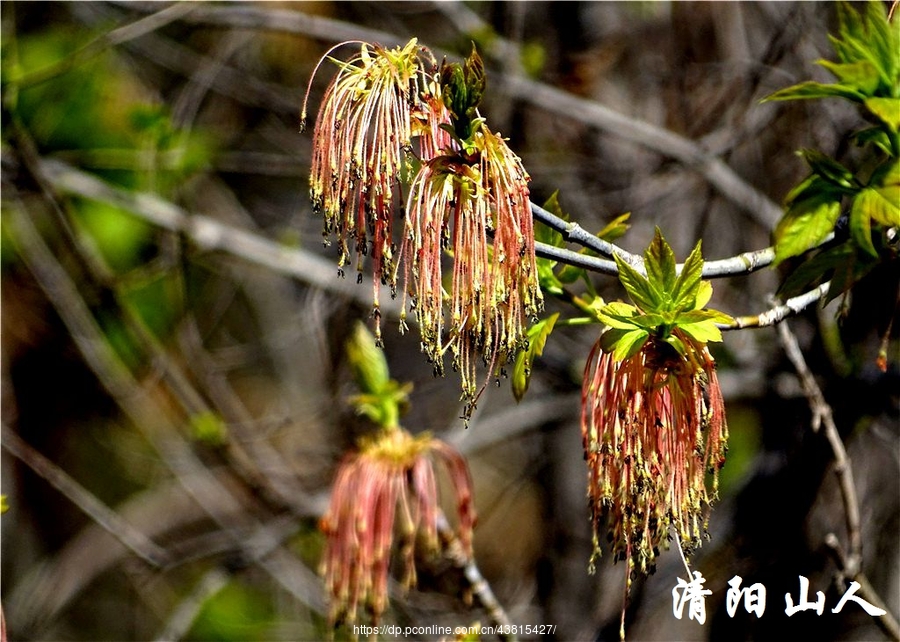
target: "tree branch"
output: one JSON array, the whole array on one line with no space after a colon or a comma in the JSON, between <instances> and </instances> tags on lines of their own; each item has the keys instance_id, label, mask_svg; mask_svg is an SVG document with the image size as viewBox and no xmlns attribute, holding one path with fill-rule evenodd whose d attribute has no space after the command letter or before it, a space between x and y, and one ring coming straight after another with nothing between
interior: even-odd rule
<instances>
[{"instance_id":1,"label":"tree branch","mask_svg":"<svg viewBox=\"0 0 900 642\"><path fill-rule=\"evenodd\" d=\"M368 291L347 280L336 278L338 272L334 264L303 249L288 247L242 229L223 223L203 214L191 214L174 204L149 193L134 193L114 187L89 174L59 161L45 159L40 162L40 171L50 184L61 192L107 203L121 208L140 218L165 229L183 234L204 251L222 251L242 259L358 302L368 308L371 303ZM381 303L381 313L399 316L401 306L399 301L389 300Z\"/></svg>"},{"instance_id":2,"label":"tree branch","mask_svg":"<svg viewBox=\"0 0 900 642\"><path fill-rule=\"evenodd\" d=\"M169 563L170 557L166 550L156 544L142 532L134 527L60 468L29 445L12 429L4 423L0 427L2 431L2 447L19 460L61 493L97 524L117 539L138 557L152 567L159 568Z\"/></svg>"},{"instance_id":3,"label":"tree branch","mask_svg":"<svg viewBox=\"0 0 900 642\"><path fill-rule=\"evenodd\" d=\"M788 317L799 313L822 298L828 291L830 287L830 280L809 291L798 296L787 299L783 304L779 304L764 312L757 315L735 317L734 322L729 324L716 324L722 330L735 330L747 328L758 328L776 325Z\"/></svg>"},{"instance_id":4,"label":"tree branch","mask_svg":"<svg viewBox=\"0 0 900 642\"><path fill-rule=\"evenodd\" d=\"M811 429L817 433L822 428L835 460L833 469L838 481L844 509L848 541L846 548L841 546L835 533L827 533L825 541L835 553L841 575L842 585L847 579L859 581L861 595L869 602L886 611L885 615L878 617L877 621L884 631L896 640L900 640L900 625L871 585L861 569L862 553L861 521L858 500L854 483L851 463L834 420L832 411L807 364L795 336L786 322L778 325L779 337L786 354L794 367L808 401L812 415Z\"/></svg>"}]
</instances>

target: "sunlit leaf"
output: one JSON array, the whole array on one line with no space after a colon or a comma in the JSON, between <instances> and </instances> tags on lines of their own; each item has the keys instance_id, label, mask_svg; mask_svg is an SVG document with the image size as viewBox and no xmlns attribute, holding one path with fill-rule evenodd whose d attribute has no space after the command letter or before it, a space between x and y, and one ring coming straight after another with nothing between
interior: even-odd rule
<instances>
[{"instance_id":1,"label":"sunlit leaf","mask_svg":"<svg viewBox=\"0 0 900 642\"><path fill-rule=\"evenodd\" d=\"M615 360L622 360L630 357L637 353L649 337L649 333L645 330L640 329L628 330L612 328L601 334L600 345L605 352L611 352Z\"/></svg>"},{"instance_id":2,"label":"sunlit leaf","mask_svg":"<svg viewBox=\"0 0 900 642\"><path fill-rule=\"evenodd\" d=\"M627 222L630 217L630 211L618 216L608 223L597 235L600 238L609 242L613 242L624 235L631 226Z\"/></svg>"},{"instance_id":3,"label":"sunlit leaf","mask_svg":"<svg viewBox=\"0 0 900 642\"><path fill-rule=\"evenodd\" d=\"M672 292L676 277L676 263L673 250L665 240L657 227L652 241L645 253L645 266L650 283L656 290L664 294Z\"/></svg>"},{"instance_id":4,"label":"sunlit leaf","mask_svg":"<svg viewBox=\"0 0 900 642\"><path fill-rule=\"evenodd\" d=\"M631 298L638 307L647 311L658 309L662 300L661 295L647 279L628 263L617 255L613 255L619 271L619 278Z\"/></svg>"},{"instance_id":5,"label":"sunlit leaf","mask_svg":"<svg viewBox=\"0 0 900 642\"><path fill-rule=\"evenodd\" d=\"M694 309L700 309L706 306L711 298L713 290L712 284L708 281L701 281L698 287L695 301L693 305Z\"/></svg>"},{"instance_id":6,"label":"sunlit leaf","mask_svg":"<svg viewBox=\"0 0 900 642\"><path fill-rule=\"evenodd\" d=\"M843 85L857 88L860 93L871 96L877 89L880 79L879 71L873 63L867 60L851 63L836 63L826 60L818 60L817 63L830 71Z\"/></svg>"},{"instance_id":7,"label":"sunlit leaf","mask_svg":"<svg viewBox=\"0 0 900 642\"><path fill-rule=\"evenodd\" d=\"M602 307L597 313L597 316L602 322L611 327L622 329L634 329L635 325L631 318L639 315L638 309L633 306L623 302L612 302Z\"/></svg>"},{"instance_id":8,"label":"sunlit leaf","mask_svg":"<svg viewBox=\"0 0 900 642\"><path fill-rule=\"evenodd\" d=\"M676 310L690 309L694 308L702 273L703 263L700 240L695 247L684 263L682 270L675 282L672 291L672 298Z\"/></svg>"},{"instance_id":9,"label":"sunlit leaf","mask_svg":"<svg viewBox=\"0 0 900 642\"><path fill-rule=\"evenodd\" d=\"M897 133L900 128L900 98L880 97L873 97L865 100L864 104L868 110L888 126L893 132Z\"/></svg>"},{"instance_id":10,"label":"sunlit leaf","mask_svg":"<svg viewBox=\"0 0 900 642\"><path fill-rule=\"evenodd\" d=\"M833 229L840 214L840 201L831 193L823 192L794 201L775 229L775 265L790 257L799 255L822 242Z\"/></svg>"},{"instance_id":11,"label":"sunlit leaf","mask_svg":"<svg viewBox=\"0 0 900 642\"><path fill-rule=\"evenodd\" d=\"M900 185L890 185L880 188L870 187L862 190L854 199L850 214L850 230L852 238L864 251L873 256L877 256L877 252L872 242L871 233L871 224L873 220L884 225L893 226L900 225Z\"/></svg>"},{"instance_id":12,"label":"sunlit leaf","mask_svg":"<svg viewBox=\"0 0 900 642\"><path fill-rule=\"evenodd\" d=\"M712 320L705 320L694 323L679 323L678 328L694 340L702 343L713 342L722 342L722 333Z\"/></svg>"},{"instance_id":13,"label":"sunlit leaf","mask_svg":"<svg viewBox=\"0 0 900 642\"><path fill-rule=\"evenodd\" d=\"M863 94L851 87L841 84L828 84L811 81L807 81L779 90L765 97L762 102L804 99L814 99L830 97L841 97L857 102L862 102L867 98Z\"/></svg>"},{"instance_id":14,"label":"sunlit leaf","mask_svg":"<svg viewBox=\"0 0 900 642\"><path fill-rule=\"evenodd\" d=\"M527 350L520 351L516 357L511 380L511 386L514 397L519 402L526 393L529 386L533 364L536 357L542 355L545 346L559 316L559 313L554 313L549 317L534 324L528 329L529 346Z\"/></svg>"}]
</instances>

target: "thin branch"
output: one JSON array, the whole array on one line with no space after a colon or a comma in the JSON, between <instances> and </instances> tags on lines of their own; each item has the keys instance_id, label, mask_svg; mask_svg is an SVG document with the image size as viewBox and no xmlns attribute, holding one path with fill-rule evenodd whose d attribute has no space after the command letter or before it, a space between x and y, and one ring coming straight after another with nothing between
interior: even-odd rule
<instances>
[{"instance_id":1,"label":"thin branch","mask_svg":"<svg viewBox=\"0 0 900 642\"><path fill-rule=\"evenodd\" d=\"M847 579L858 581L861 585L860 593L863 598L885 610L885 615L878 617L877 621L884 630L896 640L900 640L900 625L871 586L861 569L862 551L861 522L858 499L854 483L851 463L834 420L832 411L806 362L795 336L786 322L778 325L779 337L786 354L794 367L808 401L812 415L811 427L815 433L824 427L824 434L834 456L834 472L837 478L844 508L848 542L846 548L842 547L835 533L828 533L825 538L826 543L835 551L843 582Z\"/></svg>"},{"instance_id":2,"label":"thin branch","mask_svg":"<svg viewBox=\"0 0 900 642\"><path fill-rule=\"evenodd\" d=\"M2 431L2 447L60 492L102 528L113 536L142 560L154 567L159 568L169 563L170 557L166 550L156 544L142 532L137 529L80 484L59 467L29 445L12 429L4 423L0 427Z\"/></svg>"},{"instance_id":3,"label":"thin branch","mask_svg":"<svg viewBox=\"0 0 900 642\"><path fill-rule=\"evenodd\" d=\"M134 193L111 186L92 175L55 160L43 160L40 164L40 172L54 188L62 192L115 205L150 223L171 231L182 233L200 248L207 251L222 251L242 259L358 302L367 307L371 306L370 293L353 282L335 277L338 273L334 264L303 249L288 247L242 229L218 221L206 215L189 213L170 202L148 193ZM399 316L401 306L399 301L390 300L381 303L381 313Z\"/></svg>"},{"instance_id":4,"label":"thin branch","mask_svg":"<svg viewBox=\"0 0 900 642\"><path fill-rule=\"evenodd\" d=\"M508 631L512 630L511 621L503 607L494 594L490 586L481 573L474 559L466 554L461 544L454 534L443 513L438 513L438 532L444 546L445 556L458 568L462 570L474 594L484 608L495 625L504 627ZM510 633L497 635L501 639L510 642L515 642L517 635Z\"/></svg>"},{"instance_id":5,"label":"thin branch","mask_svg":"<svg viewBox=\"0 0 900 642\"><path fill-rule=\"evenodd\" d=\"M186 598L180 602L169 618L162 632L156 639L161 642L178 641L189 632L206 602L222 590L229 583L230 575L220 567L215 567L205 574Z\"/></svg>"},{"instance_id":6,"label":"thin branch","mask_svg":"<svg viewBox=\"0 0 900 642\"><path fill-rule=\"evenodd\" d=\"M237 497L217 480L211 471L205 467L179 433L174 423L138 382L112 349L73 282L41 238L30 217L19 203L9 208L8 224L20 255L67 328L82 356L102 385L132 422L148 439L183 487L206 513L247 553L250 560L268 572L271 577L300 601L314 610L322 611L321 596L311 588L308 580L315 575L285 551L278 549L269 554L263 544L274 539L260 530L261 541L249 541L239 533L231 516L239 516L246 525L264 527L251 515L242 509Z\"/></svg>"},{"instance_id":7,"label":"thin branch","mask_svg":"<svg viewBox=\"0 0 900 642\"><path fill-rule=\"evenodd\" d=\"M100 36L61 60L18 79L9 81L21 88L40 84L66 72L87 61L112 46L123 44L159 29L170 23L183 18L197 6L191 2L176 2L145 17L112 30Z\"/></svg>"},{"instance_id":8,"label":"thin branch","mask_svg":"<svg viewBox=\"0 0 900 642\"><path fill-rule=\"evenodd\" d=\"M830 280L811 290L792 298L787 299L783 304L779 304L764 312L757 315L735 317L734 322L729 324L716 324L722 330L735 330L747 328L758 328L772 326L778 324L789 316L798 314L809 306L818 301L827 293L830 287Z\"/></svg>"},{"instance_id":9,"label":"thin branch","mask_svg":"<svg viewBox=\"0 0 900 642\"><path fill-rule=\"evenodd\" d=\"M558 261L575 267L579 267L592 272L614 276L618 276L618 269L616 263L610 260L599 258L587 255L539 242L535 242L535 252L536 256Z\"/></svg>"},{"instance_id":10,"label":"thin branch","mask_svg":"<svg viewBox=\"0 0 900 642\"><path fill-rule=\"evenodd\" d=\"M643 270L643 260L638 256L630 253L621 248L586 231L576 222L567 221L555 215L538 205L531 203L531 210L534 218L563 235L565 240L576 243L607 257L617 256L639 270Z\"/></svg>"}]
</instances>

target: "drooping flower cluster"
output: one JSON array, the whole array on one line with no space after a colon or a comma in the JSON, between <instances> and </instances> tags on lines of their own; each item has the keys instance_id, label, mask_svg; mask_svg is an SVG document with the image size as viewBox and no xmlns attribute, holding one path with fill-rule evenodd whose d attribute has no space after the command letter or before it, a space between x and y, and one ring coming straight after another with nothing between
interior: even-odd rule
<instances>
[{"instance_id":1,"label":"drooping flower cluster","mask_svg":"<svg viewBox=\"0 0 900 642\"><path fill-rule=\"evenodd\" d=\"M701 280L702 261L699 243L678 274L671 249L658 232L645 257L646 277L617 256L620 278L636 306L620 303L607 304L597 314L609 327L591 351L586 367L582 391L582 433L589 474L588 492L594 526L595 555L599 554L599 535L604 514L608 520L608 538L616 559L625 559L631 569L652 573L661 543L666 546L672 526L684 549L689 552L699 545L706 530L705 508L717 494L719 469L724 465L727 435L724 405L713 359L705 342L722 340L716 323L731 321L727 315L705 308L713 288ZM712 479L712 489L707 489L707 475Z\"/></svg>"},{"instance_id":2,"label":"drooping flower cluster","mask_svg":"<svg viewBox=\"0 0 900 642\"><path fill-rule=\"evenodd\" d=\"M467 554L471 554L471 536L476 518L472 498L472 483L464 458L449 445L426 435L414 437L399 427L363 441L359 452L351 455L341 464L333 489L330 506L320 525L327 538L321 569L331 603L330 617L333 623L354 623L361 608L367 611L372 622L376 623L388 604L387 586L392 544L397 537L405 587L412 587L416 581L414 557L418 535L426 550L438 551L438 491L435 476L435 461L441 461L449 474L456 499L459 538Z\"/></svg>"},{"instance_id":3,"label":"drooping flower cluster","mask_svg":"<svg viewBox=\"0 0 900 642\"><path fill-rule=\"evenodd\" d=\"M687 355L680 355L667 344L651 339L631 357L618 361L597 344L588 359L582 395L582 431L589 472L589 494L595 530L595 551L599 549L598 532L604 513L609 517L609 540L616 558L629 560L633 567L645 573L652 569L661 543L666 541L670 526L674 527L684 548L691 550L699 545L706 526L703 510L716 493L718 469L724 464L727 433L723 403L714 363L707 349L684 337ZM706 488L706 474L714 479L711 492Z\"/></svg>"},{"instance_id":4,"label":"drooping flower cluster","mask_svg":"<svg viewBox=\"0 0 900 642\"><path fill-rule=\"evenodd\" d=\"M483 126L471 138L471 149L477 150L478 164L469 164L459 157L438 156L425 164L412 183L406 216L407 233L402 251L412 272L414 288L411 293L423 339L423 348L438 372L442 371L442 354L448 348L452 351L453 369L461 371L467 415L473 408L479 393L476 371L477 353L482 354L490 372L524 347L528 320L539 312L543 298L537 283L532 222L526 173L519 158L512 152L501 137ZM440 255L442 248L450 251L454 259L449 288L449 322L447 344L441 344L444 333L444 284Z\"/></svg>"},{"instance_id":5,"label":"drooping flower cluster","mask_svg":"<svg viewBox=\"0 0 900 642\"><path fill-rule=\"evenodd\" d=\"M375 278L375 314L378 319L379 284L389 284L393 295L401 269L406 281L404 289L415 307L424 352L440 374L444 353L450 349L454 369L461 370L468 417L480 393L475 369L480 353L489 376L526 344L525 331L529 319L539 312L542 302L534 256L534 243L527 175L520 160L500 136L490 131L477 110L485 85L483 65L475 50L463 65L445 64L426 73L415 39L404 47L391 50L363 44L359 53L341 66L326 93L316 125L311 180L311 195L315 210L324 214L326 236L336 234L340 243L340 266L348 263L351 239L359 258L358 269L362 271L362 257L371 251ZM396 252L392 223L399 192L403 183L410 184L400 251ZM451 277L446 283L442 260L445 252L453 258ZM418 145L418 156L414 156L413 141Z\"/></svg>"},{"instance_id":6,"label":"drooping flower cluster","mask_svg":"<svg viewBox=\"0 0 900 642\"><path fill-rule=\"evenodd\" d=\"M374 272L374 305L377 312L379 301L379 283L395 286L394 244L392 230L398 183L402 173L411 171L407 156L411 151L413 121L412 112L420 103L418 83L424 77L415 38L402 48L389 49L361 42L360 52L345 62L336 61L340 69L326 90L315 128L310 180L310 193L314 210L323 215L326 244L331 235L337 236L339 244L339 268L349 263L351 239L358 256L357 270L362 271L362 259L371 249Z\"/></svg>"}]
</instances>

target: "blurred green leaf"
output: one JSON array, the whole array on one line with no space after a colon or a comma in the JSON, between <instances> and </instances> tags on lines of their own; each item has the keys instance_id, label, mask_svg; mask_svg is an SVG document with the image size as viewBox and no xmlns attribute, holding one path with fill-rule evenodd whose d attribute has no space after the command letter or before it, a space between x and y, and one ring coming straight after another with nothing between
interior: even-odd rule
<instances>
[{"instance_id":1,"label":"blurred green leaf","mask_svg":"<svg viewBox=\"0 0 900 642\"><path fill-rule=\"evenodd\" d=\"M900 98L884 97L873 97L865 100L864 104L868 110L883 122L896 134L900 128Z\"/></svg>"},{"instance_id":2,"label":"blurred green leaf","mask_svg":"<svg viewBox=\"0 0 900 642\"><path fill-rule=\"evenodd\" d=\"M118 273L123 273L142 265L146 258L145 254L152 249L155 236L155 228L125 210L103 202L80 199L74 201L74 219L91 238L109 266Z\"/></svg>"},{"instance_id":3,"label":"blurred green leaf","mask_svg":"<svg viewBox=\"0 0 900 642\"><path fill-rule=\"evenodd\" d=\"M528 330L528 336L529 344L527 349L519 352L516 357L511 380L511 387L514 396L517 401L521 401L527 391L530 381L534 360L543 353L544 348L559 316L559 313L555 313L548 317L531 325Z\"/></svg>"},{"instance_id":4,"label":"blurred green leaf","mask_svg":"<svg viewBox=\"0 0 900 642\"><path fill-rule=\"evenodd\" d=\"M821 243L833 229L840 214L840 201L833 193L825 192L815 192L798 200L794 200L777 226L774 234L775 240L775 265L786 259L803 253Z\"/></svg>"},{"instance_id":5,"label":"blurred green leaf","mask_svg":"<svg viewBox=\"0 0 900 642\"><path fill-rule=\"evenodd\" d=\"M274 606L270 597L261 591L234 580L205 602L186 639L200 641L216 640L220 642L264 642L278 637L277 632L278 623L275 619Z\"/></svg>"},{"instance_id":6,"label":"blurred green leaf","mask_svg":"<svg viewBox=\"0 0 900 642\"><path fill-rule=\"evenodd\" d=\"M205 411L190 416L190 433L195 440L210 446L221 446L227 443L228 434L226 426L222 418L214 412L210 411Z\"/></svg>"}]
</instances>

